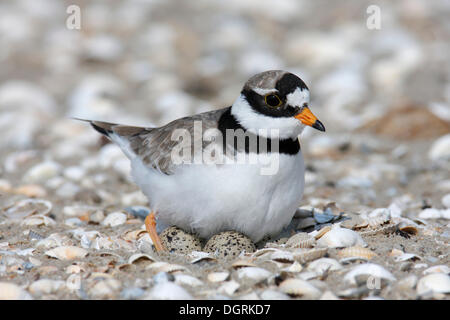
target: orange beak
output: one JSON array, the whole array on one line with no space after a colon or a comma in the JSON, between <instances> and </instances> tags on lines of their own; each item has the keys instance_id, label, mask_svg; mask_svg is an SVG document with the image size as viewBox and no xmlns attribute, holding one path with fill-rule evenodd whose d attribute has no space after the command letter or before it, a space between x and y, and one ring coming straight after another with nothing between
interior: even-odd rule
<instances>
[{"instance_id":1,"label":"orange beak","mask_svg":"<svg viewBox=\"0 0 450 320\"><path fill-rule=\"evenodd\" d=\"M314 115L310 110L308 107L304 107L302 111L298 114L293 117L299 120L304 124L312 127L320 131L325 131L325 127L324 126Z\"/></svg>"}]
</instances>

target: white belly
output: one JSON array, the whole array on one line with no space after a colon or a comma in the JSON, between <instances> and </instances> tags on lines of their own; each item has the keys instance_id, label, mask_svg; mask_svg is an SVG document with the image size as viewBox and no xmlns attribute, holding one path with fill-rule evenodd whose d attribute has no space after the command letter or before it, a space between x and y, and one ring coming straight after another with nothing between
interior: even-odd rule
<instances>
[{"instance_id":1,"label":"white belly","mask_svg":"<svg viewBox=\"0 0 450 320\"><path fill-rule=\"evenodd\" d=\"M167 225L175 225L185 230L197 233L204 238L208 238L222 231L235 230L244 233L256 242L260 240L267 235L275 235L290 222L296 209L299 205L303 192L304 184L304 165L302 155L300 151L297 155L290 155L280 154L277 174L262 175L261 170L268 167L267 161L263 166L259 155L257 164L250 164L198 165L194 164L181 166L173 175L164 175L152 169L145 167L136 160L132 162L132 174L135 181L148 198L152 210L156 212L158 220Z\"/></svg>"}]
</instances>

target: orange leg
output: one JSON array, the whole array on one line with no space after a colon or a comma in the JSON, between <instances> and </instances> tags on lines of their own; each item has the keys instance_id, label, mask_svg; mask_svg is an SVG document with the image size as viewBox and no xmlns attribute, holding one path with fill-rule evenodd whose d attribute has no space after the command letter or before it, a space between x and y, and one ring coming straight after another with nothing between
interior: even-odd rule
<instances>
[{"instance_id":1,"label":"orange leg","mask_svg":"<svg viewBox=\"0 0 450 320\"><path fill-rule=\"evenodd\" d=\"M145 219L145 223L146 229L150 236L155 247L157 252L162 251L166 251L166 250L162 244L160 239L156 231L156 223L155 216L154 212L151 212Z\"/></svg>"}]
</instances>

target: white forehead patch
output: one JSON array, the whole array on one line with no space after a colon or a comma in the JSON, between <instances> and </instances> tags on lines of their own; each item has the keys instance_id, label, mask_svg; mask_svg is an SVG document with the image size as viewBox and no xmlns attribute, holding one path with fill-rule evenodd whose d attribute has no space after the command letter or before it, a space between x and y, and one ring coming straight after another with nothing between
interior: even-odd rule
<instances>
[{"instance_id":1,"label":"white forehead patch","mask_svg":"<svg viewBox=\"0 0 450 320\"><path fill-rule=\"evenodd\" d=\"M274 89L268 89L260 88L256 87L258 88L253 88L253 91L262 96L263 96L270 93L278 93L278 90Z\"/></svg>"},{"instance_id":2,"label":"white forehead patch","mask_svg":"<svg viewBox=\"0 0 450 320\"><path fill-rule=\"evenodd\" d=\"M294 107L302 107L305 102L308 103L310 102L310 97L309 90L307 89L297 88L295 91L287 95L287 100L288 104Z\"/></svg>"}]
</instances>

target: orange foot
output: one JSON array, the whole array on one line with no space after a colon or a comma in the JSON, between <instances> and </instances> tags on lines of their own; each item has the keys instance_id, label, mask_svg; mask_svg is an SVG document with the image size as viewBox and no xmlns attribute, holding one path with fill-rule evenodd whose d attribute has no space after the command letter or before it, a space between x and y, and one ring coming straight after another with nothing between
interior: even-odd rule
<instances>
[{"instance_id":1,"label":"orange foot","mask_svg":"<svg viewBox=\"0 0 450 320\"><path fill-rule=\"evenodd\" d=\"M163 251L167 251L166 250L162 244L160 239L156 231L156 223L155 216L154 212L151 212L145 219L145 223L146 229L150 236L157 252Z\"/></svg>"}]
</instances>

